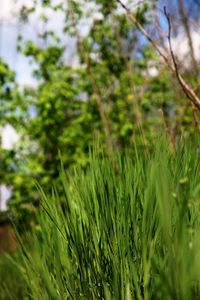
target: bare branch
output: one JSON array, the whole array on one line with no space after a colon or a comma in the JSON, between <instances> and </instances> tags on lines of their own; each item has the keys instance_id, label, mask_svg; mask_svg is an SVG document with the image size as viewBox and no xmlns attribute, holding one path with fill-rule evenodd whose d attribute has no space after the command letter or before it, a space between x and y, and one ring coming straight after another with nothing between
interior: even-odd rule
<instances>
[{"instance_id":1,"label":"bare branch","mask_svg":"<svg viewBox=\"0 0 200 300\"><path fill-rule=\"evenodd\" d=\"M73 22L73 24L75 32L77 39L77 46L81 53L82 53L84 62L86 66L88 74L88 78L92 88L96 103L98 108L99 114L101 119L104 132L108 148L108 154L112 161L113 157L113 144L110 130L110 126L108 118L107 118L105 109L104 104L102 100L101 92L95 80L91 64L89 59L88 54L85 50L77 27L77 20L74 14L74 12L71 4L71 0L68 0L68 6L69 14Z\"/></svg>"},{"instance_id":2,"label":"bare branch","mask_svg":"<svg viewBox=\"0 0 200 300\"><path fill-rule=\"evenodd\" d=\"M175 73L178 80L183 90L189 99L192 107L193 116L194 120L195 126L196 127L198 132L200 133L200 126L198 117L197 112L197 108L194 104L192 100L188 97L189 95L187 94L188 92L184 85L182 84L182 80L181 80L179 71L178 66L175 55L174 54L171 41L171 25L170 14L166 12L166 7L164 7L164 11L168 24L168 39L170 50L171 55L173 62L175 70Z\"/></svg>"},{"instance_id":3,"label":"bare branch","mask_svg":"<svg viewBox=\"0 0 200 300\"><path fill-rule=\"evenodd\" d=\"M163 125L166 136L168 140L171 152L174 153L175 151L175 142L172 135L171 136L170 130L167 124L165 119L163 110L161 109L158 110L158 111L163 122Z\"/></svg>"},{"instance_id":4,"label":"bare branch","mask_svg":"<svg viewBox=\"0 0 200 300\"><path fill-rule=\"evenodd\" d=\"M200 99L193 89L188 85L179 72L177 66L176 60L174 55L173 53L174 59L172 56L173 61L173 65L171 62L168 58L162 51L156 41L153 40L153 39L148 33L145 29L135 17L124 3L120 0L116 0L124 9L125 10L128 17L131 21L140 31L148 40L157 51L159 54L163 59L169 68L175 73L178 80L187 98L200 110Z\"/></svg>"},{"instance_id":5,"label":"bare branch","mask_svg":"<svg viewBox=\"0 0 200 300\"><path fill-rule=\"evenodd\" d=\"M177 62L176 59L173 49L171 41L171 24L170 15L171 14L167 13L166 7L164 7L164 13L166 17L168 24L168 39L170 51L174 67L175 70L175 74L177 78L185 93L187 93L187 89L186 91L184 85L182 87L182 82L180 78L180 75Z\"/></svg>"},{"instance_id":6,"label":"bare branch","mask_svg":"<svg viewBox=\"0 0 200 300\"><path fill-rule=\"evenodd\" d=\"M190 50L191 59L193 66L194 72L195 70L195 75L196 75L198 79L199 75L199 70L197 61L195 57L195 53L192 39L190 27L188 16L187 16L184 5L183 0L178 0L179 9L183 26L185 30L185 31L187 37Z\"/></svg>"}]
</instances>

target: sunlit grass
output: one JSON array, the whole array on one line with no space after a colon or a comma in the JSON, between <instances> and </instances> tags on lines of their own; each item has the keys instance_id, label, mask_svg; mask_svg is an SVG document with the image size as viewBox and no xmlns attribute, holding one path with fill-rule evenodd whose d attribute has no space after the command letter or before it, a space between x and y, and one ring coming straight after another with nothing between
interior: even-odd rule
<instances>
[{"instance_id":1,"label":"sunlit grass","mask_svg":"<svg viewBox=\"0 0 200 300\"><path fill-rule=\"evenodd\" d=\"M52 195L45 195L41 189L42 197L41 209L38 214L38 225L27 237L27 242L23 242L18 263L19 275L23 277L26 283L27 291L27 299L43 300L48 299L104 299L108 300L151 299L181 299L200 299L200 183L199 156L198 151L186 146L179 146L176 154L172 155L164 142L158 142L151 153L146 155L137 151L132 155L117 155L115 165L103 156L91 155L90 164L85 172L77 167L72 174L68 175L61 169L61 184L64 192L57 192L56 187L52 189Z\"/></svg>"}]
</instances>

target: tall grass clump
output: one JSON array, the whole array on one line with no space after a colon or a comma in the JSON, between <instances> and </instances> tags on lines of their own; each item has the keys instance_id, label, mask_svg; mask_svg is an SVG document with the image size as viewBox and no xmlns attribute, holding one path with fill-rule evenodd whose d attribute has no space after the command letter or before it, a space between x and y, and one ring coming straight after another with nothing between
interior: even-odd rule
<instances>
[{"instance_id":1,"label":"tall grass clump","mask_svg":"<svg viewBox=\"0 0 200 300\"><path fill-rule=\"evenodd\" d=\"M73 174L69 175L63 169L60 176L63 192L54 187L51 195L45 195L41 189L42 197L41 209L38 214L38 224L21 245L21 259L18 263L20 271L26 282L28 299L40 300L75 299L96 299L117 300L146 299L183 300L200 299L200 176L199 153L190 146L179 145L175 154L171 154L165 142L158 142L150 153L145 155L136 149L134 154L117 155L114 163L102 155L91 155L89 166L85 171L75 167Z\"/></svg>"},{"instance_id":2,"label":"tall grass clump","mask_svg":"<svg viewBox=\"0 0 200 300\"><path fill-rule=\"evenodd\" d=\"M26 281L22 275L20 270L19 265L18 259L20 259L17 253L9 254L5 253L0 255L0 300L21 300L30 299L26 297L28 292Z\"/></svg>"}]
</instances>

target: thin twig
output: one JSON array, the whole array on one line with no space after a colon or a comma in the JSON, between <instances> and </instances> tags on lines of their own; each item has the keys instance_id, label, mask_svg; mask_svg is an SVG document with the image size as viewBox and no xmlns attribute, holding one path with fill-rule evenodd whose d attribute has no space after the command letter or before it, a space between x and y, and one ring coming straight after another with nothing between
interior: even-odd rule
<instances>
[{"instance_id":1,"label":"thin twig","mask_svg":"<svg viewBox=\"0 0 200 300\"><path fill-rule=\"evenodd\" d=\"M173 154L175 151L175 145L174 140L170 132L170 130L166 122L163 110L160 108L158 111L163 122L163 125L166 136L169 142L170 149Z\"/></svg>"},{"instance_id":2,"label":"thin twig","mask_svg":"<svg viewBox=\"0 0 200 300\"><path fill-rule=\"evenodd\" d=\"M163 59L169 68L175 73L179 83L183 90L187 98L200 110L200 99L193 89L189 86L183 78L178 71L176 67L176 59L174 65L174 58L176 57L172 57L173 61L173 65L171 62L168 58L161 50L159 46L147 32L141 24L135 17L124 3L120 0L116 0L124 9L125 10L128 17L132 22L148 40L152 45L158 52L159 54Z\"/></svg>"},{"instance_id":3,"label":"thin twig","mask_svg":"<svg viewBox=\"0 0 200 300\"><path fill-rule=\"evenodd\" d=\"M175 73L178 80L182 88L185 93L186 94L187 94L187 90L185 90L185 86L183 85L181 80L178 66L173 50L171 40L171 25L170 14L166 12L166 7L164 7L164 11L168 24L168 39L170 50L171 55L173 62L175 70ZM195 126L196 127L198 132L200 133L200 126L198 117L197 112L197 107L195 106L193 101L189 98L192 108L193 115Z\"/></svg>"},{"instance_id":4,"label":"thin twig","mask_svg":"<svg viewBox=\"0 0 200 300\"><path fill-rule=\"evenodd\" d=\"M200 134L200 122L199 121L197 108L193 105L193 102L192 105L192 112L195 125L196 128L199 134Z\"/></svg>"},{"instance_id":5,"label":"thin twig","mask_svg":"<svg viewBox=\"0 0 200 300\"><path fill-rule=\"evenodd\" d=\"M77 46L80 52L82 53L84 62L87 68L89 82L90 82L94 95L95 99L98 109L102 123L103 128L108 148L108 154L111 159L113 159L113 144L111 135L109 122L106 115L104 104L102 100L101 93L93 75L93 71L90 62L89 57L85 50L78 30L77 25L77 21L71 4L71 0L68 0L68 8L69 14L73 22L73 25L77 39Z\"/></svg>"},{"instance_id":6,"label":"thin twig","mask_svg":"<svg viewBox=\"0 0 200 300\"><path fill-rule=\"evenodd\" d=\"M193 66L194 71L196 76L199 82L199 70L197 61L195 57L195 53L192 38L191 33L190 26L187 14L186 13L184 5L183 0L178 0L179 9L182 21L183 26L185 30L186 35L187 37L190 50L191 59Z\"/></svg>"},{"instance_id":7,"label":"thin twig","mask_svg":"<svg viewBox=\"0 0 200 300\"><path fill-rule=\"evenodd\" d=\"M135 116L136 125L139 130L140 130L143 142L143 145L145 149L146 152L147 150L147 141L143 128L142 115L140 107L138 103L138 99L136 99L135 87L134 86L132 75L132 69L131 60L127 58L126 54L123 51L122 42L119 36L118 36L117 40L120 52L120 54L122 57L124 61L126 68L127 68L129 85L131 90L132 101L133 107L133 112ZM133 132L132 137L134 137L135 133L133 128Z\"/></svg>"}]
</instances>

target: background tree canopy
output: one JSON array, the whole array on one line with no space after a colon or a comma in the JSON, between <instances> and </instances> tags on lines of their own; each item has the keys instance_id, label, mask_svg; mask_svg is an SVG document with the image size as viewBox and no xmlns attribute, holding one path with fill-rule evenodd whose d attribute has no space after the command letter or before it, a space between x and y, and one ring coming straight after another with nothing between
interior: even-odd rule
<instances>
[{"instance_id":1,"label":"background tree canopy","mask_svg":"<svg viewBox=\"0 0 200 300\"><path fill-rule=\"evenodd\" d=\"M38 17L38 24L41 24L36 41L18 35L18 51L27 57L33 65L33 75L38 83L33 87L21 87L15 79L15 75L5 62L0 59L0 125L10 124L18 131L20 140L13 149L1 149L0 166L0 181L12 187L12 197L9 203L9 211L19 219L26 220L30 223L33 214L40 201L39 195L35 187L35 181L39 182L47 192L51 189L53 184L58 180L61 156L64 167L70 171L76 164L87 167L89 149L96 140L104 147L110 157L114 156L115 149L134 151L134 143L139 144L142 150L146 149L150 150L156 136L164 132L172 143L176 143L180 136L193 140L198 132L198 113L188 102L174 75L163 63L157 53L127 17L126 13L115 0L61 1L34 0L21 7L20 20L24 27L35 13ZM196 25L200 21L197 13L198 1L183 1L167 1L167 8L171 14L174 41L181 32L185 32L189 47L188 67L181 62L182 57L176 57L180 64L180 70L189 84L193 85L198 93L199 85L199 75L198 58L194 55L191 35L193 28L190 24ZM136 18L148 31L163 49L168 50L166 35L168 30L162 8L165 3L151 0L138 2L124 1ZM51 17L56 13L59 20L63 20L61 29L51 25Z\"/></svg>"}]
</instances>

